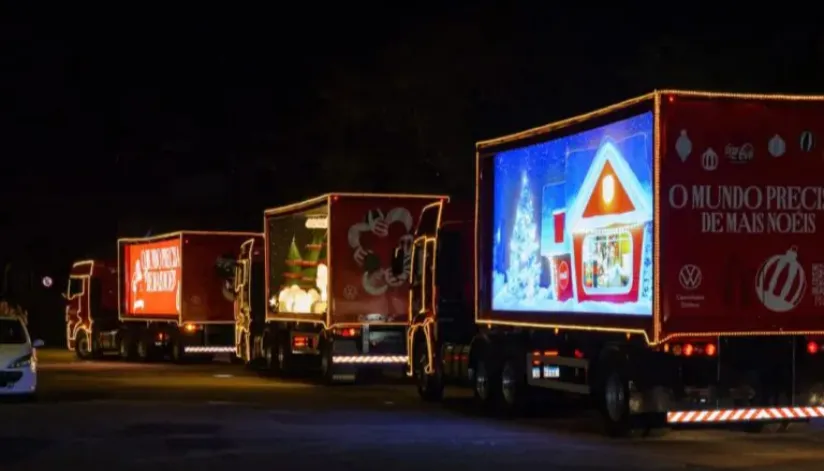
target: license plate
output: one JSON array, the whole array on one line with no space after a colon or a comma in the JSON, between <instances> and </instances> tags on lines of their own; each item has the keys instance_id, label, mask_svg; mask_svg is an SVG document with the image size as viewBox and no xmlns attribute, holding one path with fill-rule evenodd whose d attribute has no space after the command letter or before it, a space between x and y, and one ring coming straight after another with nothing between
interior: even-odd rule
<instances>
[{"instance_id":1,"label":"license plate","mask_svg":"<svg viewBox=\"0 0 824 471\"><path fill-rule=\"evenodd\" d=\"M557 366L544 366L544 378L560 378L560 368Z\"/></svg>"}]
</instances>

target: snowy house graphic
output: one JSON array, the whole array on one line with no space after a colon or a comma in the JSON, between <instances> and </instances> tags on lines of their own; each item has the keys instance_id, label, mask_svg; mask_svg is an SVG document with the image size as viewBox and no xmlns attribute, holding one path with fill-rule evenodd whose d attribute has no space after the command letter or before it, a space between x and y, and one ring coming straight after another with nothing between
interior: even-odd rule
<instances>
[{"instance_id":1,"label":"snowy house graphic","mask_svg":"<svg viewBox=\"0 0 824 471\"><path fill-rule=\"evenodd\" d=\"M645 225L652 221L652 201L618 148L610 141L605 141L598 150L573 205L567 213L567 227L572 238L573 257L573 278L575 285L575 295L578 301L597 301L615 303L633 303L638 301L642 269L642 255L645 242Z\"/></svg>"}]
</instances>

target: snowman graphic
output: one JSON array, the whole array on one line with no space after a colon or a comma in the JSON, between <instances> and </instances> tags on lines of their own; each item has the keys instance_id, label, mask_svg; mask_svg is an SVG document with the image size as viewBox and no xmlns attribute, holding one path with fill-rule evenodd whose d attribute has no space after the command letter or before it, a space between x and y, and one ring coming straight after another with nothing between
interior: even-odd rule
<instances>
[{"instance_id":1,"label":"snowman graphic","mask_svg":"<svg viewBox=\"0 0 824 471\"><path fill-rule=\"evenodd\" d=\"M356 264L364 270L361 281L363 291L372 296L380 296L386 293L390 287L398 287L407 282L409 269L396 276L392 271L392 262L396 257L401 258L405 268L411 266L411 259L413 219L409 210L402 207L396 207L385 213L380 209L375 209L368 211L364 220L353 225L349 229L347 238L350 246L353 250L353 257ZM362 237L365 233L370 233L374 236L372 246L363 244ZM397 239L390 240L390 229L396 226L400 226L401 230Z\"/></svg>"}]
</instances>

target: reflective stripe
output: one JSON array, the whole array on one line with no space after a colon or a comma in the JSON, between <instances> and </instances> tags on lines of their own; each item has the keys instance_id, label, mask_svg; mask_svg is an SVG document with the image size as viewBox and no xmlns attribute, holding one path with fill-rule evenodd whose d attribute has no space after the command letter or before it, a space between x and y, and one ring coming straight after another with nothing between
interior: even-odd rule
<instances>
[{"instance_id":1,"label":"reflective stripe","mask_svg":"<svg viewBox=\"0 0 824 471\"><path fill-rule=\"evenodd\" d=\"M688 411L673 411L667 413L667 423L716 423L750 421L819 418L824 417L824 407L775 407L771 408L756 408Z\"/></svg>"},{"instance_id":2,"label":"reflective stripe","mask_svg":"<svg viewBox=\"0 0 824 471\"><path fill-rule=\"evenodd\" d=\"M388 364L406 364L408 360L407 356L395 355L351 355L347 356L333 356L332 361L335 363L365 363Z\"/></svg>"},{"instance_id":3,"label":"reflective stripe","mask_svg":"<svg viewBox=\"0 0 824 471\"><path fill-rule=\"evenodd\" d=\"M236 347L232 346L184 346L184 352L189 353L236 353Z\"/></svg>"}]
</instances>

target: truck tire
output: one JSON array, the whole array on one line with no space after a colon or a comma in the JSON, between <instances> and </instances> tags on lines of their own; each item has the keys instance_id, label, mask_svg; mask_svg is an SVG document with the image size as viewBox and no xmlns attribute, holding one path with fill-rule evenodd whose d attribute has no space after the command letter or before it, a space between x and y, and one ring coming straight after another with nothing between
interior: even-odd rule
<instances>
[{"instance_id":1,"label":"truck tire","mask_svg":"<svg viewBox=\"0 0 824 471\"><path fill-rule=\"evenodd\" d=\"M277 370L282 377L287 376L291 374L291 368L292 358L291 351L286 347L285 342L279 342L276 346L276 356L275 360L277 364Z\"/></svg>"},{"instance_id":2,"label":"truck tire","mask_svg":"<svg viewBox=\"0 0 824 471\"><path fill-rule=\"evenodd\" d=\"M482 412L494 412L498 407L501 396L501 372L500 367L493 354L486 352L477 359L475 367L475 372L473 380L473 394L476 404Z\"/></svg>"},{"instance_id":3,"label":"truck tire","mask_svg":"<svg viewBox=\"0 0 824 471\"><path fill-rule=\"evenodd\" d=\"M136 351L138 360L142 362L147 362L151 361L152 357L152 346L147 336L145 335L138 339L136 346Z\"/></svg>"},{"instance_id":4,"label":"truck tire","mask_svg":"<svg viewBox=\"0 0 824 471\"><path fill-rule=\"evenodd\" d=\"M428 356L425 349L416 349L418 356L416 363L414 366L414 372L418 394L423 401L430 402L437 402L442 400L444 392L444 385L442 371L437 360L434 361L434 374L428 376L425 372L425 368L428 362Z\"/></svg>"},{"instance_id":5,"label":"truck tire","mask_svg":"<svg viewBox=\"0 0 824 471\"><path fill-rule=\"evenodd\" d=\"M331 385L335 384L335 366L333 362L333 343L328 341L324 341L321 348L320 368L321 380L324 385Z\"/></svg>"},{"instance_id":6,"label":"truck tire","mask_svg":"<svg viewBox=\"0 0 824 471\"><path fill-rule=\"evenodd\" d=\"M617 351L608 353L602 357L598 370L597 384L595 391L599 410L603 419L606 435L613 437L625 437L631 435L633 428L629 405L629 377L626 362Z\"/></svg>"},{"instance_id":7,"label":"truck tire","mask_svg":"<svg viewBox=\"0 0 824 471\"><path fill-rule=\"evenodd\" d=\"M523 367L524 359L519 360L510 355L504 362L501 371L501 400L502 412L508 415L519 415L526 411L530 399L529 394L529 387L526 380L526 374Z\"/></svg>"},{"instance_id":8,"label":"truck tire","mask_svg":"<svg viewBox=\"0 0 824 471\"><path fill-rule=\"evenodd\" d=\"M187 359L185 351L185 345L178 339L174 339L170 346L170 360L174 363L181 364L186 363Z\"/></svg>"},{"instance_id":9,"label":"truck tire","mask_svg":"<svg viewBox=\"0 0 824 471\"><path fill-rule=\"evenodd\" d=\"M120 355L121 360L128 361L132 360L134 357L134 345L130 336L126 335L122 335L118 343L119 357Z\"/></svg>"},{"instance_id":10,"label":"truck tire","mask_svg":"<svg viewBox=\"0 0 824 471\"><path fill-rule=\"evenodd\" d=\"M277 359L278 353L278 345L274 342L268 342L264 348L264 370L266 374L277 376L281 376L280 364Z\"/></svg>"},{"instance_id":11,"label":"truck tire","mask_svg":"<svg viewBox=\"0 0 824 471\"><path fill-rule=\"evenodd\" d=\"M93 352L90 340L87 335L86 331L82 330L76 335L75 348L75 353L78 359L83 360L87 360L91 359Z\"/></svg>"}]
</instances>

